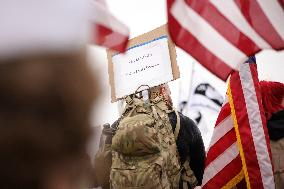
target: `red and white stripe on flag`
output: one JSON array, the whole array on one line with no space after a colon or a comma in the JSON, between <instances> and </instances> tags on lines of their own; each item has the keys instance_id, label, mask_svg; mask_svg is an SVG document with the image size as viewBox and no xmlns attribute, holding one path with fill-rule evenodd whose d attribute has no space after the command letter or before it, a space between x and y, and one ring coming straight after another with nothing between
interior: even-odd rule
<instances>
[{"instance_id":1,"label":"red and white stripe on flag","mask_svg":"<svg viewBox=\"0 0 284 189\"><path fill-rule=\"evenodd\" d=\"M108 9L104 0L91 0L91 10L90 14L91 14L90 18L92 23L93 23L92 27L92 43L109 48L116 51L123 52L126 50L127 44L129 37L129 29L112 15Z\"/></svg>"},{"instance_id":2,"label":"red and white stripe on flag","mask_svg":"<svg viewBox=\"0 0 284 189\"><path fill-rule=\"evenodd\" d=\"M242 169L242 162L240 157L237 143L236 134L234 128L233 118L232 118L230 106L227 101L223 106L221 110L217 119L210 145L207 155L205 165L205 169L202 182L202 189L214 189L219 188L230 189L234 186L238 184L244 177Z\"/></svg>"},{"instance_id":3,"label":"red and white stripe on flag","mask_svg":"<svg viewBox=\"0 0 284 189\"><path fill-rule=\"evenodd\" d=\"M228 0L224 1L220 0L167 0L168 6L168 25L170 34L174 42L180 47L190 54L210 71L221 79L226 80L230 73L238 68L240 63L244 62L247 56L254 54L265 48L271 48L279 50L284 48L284 17L283 4L276 0L272 0L268 1L264 0Z\"/></svg>"},{"instance_id":4,"label":"red and white stripe on flag","mask_svg":"<svg viewBox=\"0 0 284 189\"><path fill-rule=\"evenodd\" d=\"M228 102L224 103L217 119L206 160L202 184L202 189L216 189L214 188L230 189L245 179L246 183L246 188L251 189L271 189L275 188L271 161L271 157L266 121L260 99L260 92L256 68L256 64L246 64L241 64L239 72L234 72L231 77L228 88Z\"/></svg>"},{"instance_id":5,"label":"red and white stripe on flag","mask_svg":"<svg viewBox=\"0 0 284 189\"><path fill-rule=\"evenodd\" d=\"M260 88L258 78L256 64L254 63L244 63L246 64L241 64L239 72L235 72L231 75L229 91L228 93L231 110L234 120L234 124L241 158L246 182L247 184L247 188L258 189L270 189L275 188L271 156L270 145L266 123L266 120L261 100Z\"/></svg>"}]
</instances>

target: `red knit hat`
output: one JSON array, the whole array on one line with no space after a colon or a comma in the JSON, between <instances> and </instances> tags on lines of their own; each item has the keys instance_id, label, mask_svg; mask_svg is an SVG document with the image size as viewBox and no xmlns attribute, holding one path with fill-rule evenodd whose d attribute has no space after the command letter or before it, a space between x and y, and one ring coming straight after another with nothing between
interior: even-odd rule
<instances>
[{"instance_id":1,"label":"red knit hat","mask_svg":"<svg viewBox=\"0 0 284 189\"><path fill-rule=\"evenodd\" d=\"M266 116L267 119L269 119L273 113L277 112L284 109L284 106L282 105L281 104L284 97L284 84L279 82L265 81L260 81L259 83L260 85L262 98L262 102Z\"/></svg>"}]
</instances>

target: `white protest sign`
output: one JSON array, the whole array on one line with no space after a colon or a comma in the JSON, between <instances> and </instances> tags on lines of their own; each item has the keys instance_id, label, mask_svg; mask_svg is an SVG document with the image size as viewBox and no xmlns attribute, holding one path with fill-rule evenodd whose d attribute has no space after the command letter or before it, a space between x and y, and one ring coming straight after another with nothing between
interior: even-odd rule
<instances>
[{"instance_id":1,"label":"white protest sign","mask_svg":"<svg viewBox=\"0 0 284 189\"><path fill-rule=\"evenodd\" d=\"M163 25L148 32L131 39L128 42L128 47L127 52L119 54L116 52L109 49L107 50L109 82L111 89L111 101L114 102L130 94L132 94L142 85L147 85L150 87L157 86L179 78L179 70L176 59L176 53L175 46L172 40L170 39L167 25ZM146 89L144 87L140 89Z\"/></svg>"},{"instance_id":2,"label":"white protest sign","mask_svg":"<svg viewBox=\"0 0 284 189\"><path fill-rule=\"evenodd\" d=\"M151 87L159 85L173 80L172 68L169 50L168 40L168 36L162 36L155 39L132 47L124 54L119 54L113 55L112 60L114 76L115 91L115 95L117 98L121 98L127 95L131 94L135 92L139 86L143 85L147 85Z\"/></svg>"}]
</instances>

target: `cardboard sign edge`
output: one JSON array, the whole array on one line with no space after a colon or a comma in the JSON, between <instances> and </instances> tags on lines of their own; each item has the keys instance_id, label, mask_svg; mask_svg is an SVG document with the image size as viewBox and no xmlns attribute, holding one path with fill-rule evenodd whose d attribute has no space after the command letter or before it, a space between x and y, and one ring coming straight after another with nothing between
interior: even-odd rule
<instances>
[{"instance_id":1,"label":"cardboard sign edge","mask_svg":"<svg viewBox=\"0 0 284 189\"><path fill-rule=\"evenodd\" d=\"M133 38L129 40L127 47L127 49L139 44L147 42L165 35L168 37L168 44L170 57L172 70L173 80L179 79L180 75L179 68L177 62L177 56L176 52L175 45L171 39L167 27L168 29L167 24L165 24L155 29L143 34ZM114 74L113 66L112 61L112 56L118 52L108 49L107 49L108 69L109 80L109 84L111 87L111 101L112 103L117 101L122 98L117 98L115 95Z\"/></svg>"}]
</instances>

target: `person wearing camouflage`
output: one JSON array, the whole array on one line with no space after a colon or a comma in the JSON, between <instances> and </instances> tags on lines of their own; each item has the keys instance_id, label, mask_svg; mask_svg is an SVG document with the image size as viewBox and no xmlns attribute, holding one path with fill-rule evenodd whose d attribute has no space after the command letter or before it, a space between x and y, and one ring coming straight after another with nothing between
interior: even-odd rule
<instances>
[{"instance_id":1,"label":"person wearing camouflage","mask_svg":"<svg viewBox=\"0 0 284 189\"><path fill-rule=\"evenodd\" d=\"M173 109L169 88L165 85L149 89L149 96L150 106L146 106L141 98L127 98L127 105L121 118L114 122L111 127L106 127L102 130L104 134L108 133L104 142L108 149L112 149L112 154L110 150L104 151L102 147L96 156L95 161L96 174L97 186L101 186L104 188L149 188L174 189L180 188L187 189L191 189L198 185L201 185L202 177L204 171L205 151L201 135L198 128L192 120ZM111 165L103 165L102 161L107 158L112 160ZM108 177L100 178L100 172L109 172ZM157 119L155 114L160 115ZM138 112L147 112L145 114Z\"/></svg>"}]
</instances>

